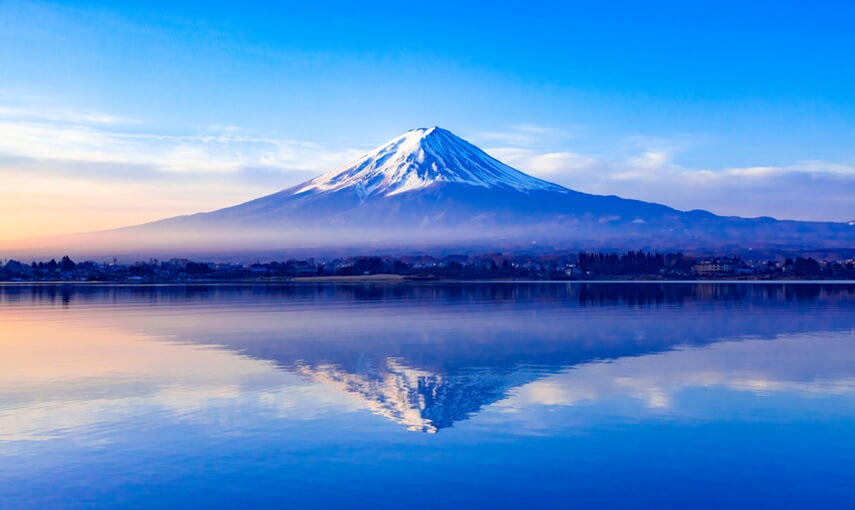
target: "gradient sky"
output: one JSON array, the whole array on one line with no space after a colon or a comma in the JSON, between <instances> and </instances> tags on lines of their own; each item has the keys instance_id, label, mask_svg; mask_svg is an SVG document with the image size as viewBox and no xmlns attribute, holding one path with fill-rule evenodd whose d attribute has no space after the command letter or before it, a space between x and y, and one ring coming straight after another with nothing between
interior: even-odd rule
<instances>
[{"instance_id":1,"label":"gradient sky","mask_svg":"<svg viewBox=\"0 0 855 510\"><path fill-rule=\"evenodd\" d=\"M0 0L0 240L115 227L227 206L290 186L349 161L409 128L442 125L523 171L583 191L645 199L685 209L704 208L720 214L843 221L855 220L855 37L852 33L853 2L618 2L529 2L506 8L489 2L180 2L36 2Z\"/></svg>"}]
</instances>

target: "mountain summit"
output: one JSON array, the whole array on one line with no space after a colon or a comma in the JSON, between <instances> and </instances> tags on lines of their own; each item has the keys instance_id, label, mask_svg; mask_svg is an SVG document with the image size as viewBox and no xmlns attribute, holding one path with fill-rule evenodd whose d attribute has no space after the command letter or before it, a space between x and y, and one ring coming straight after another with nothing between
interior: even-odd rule
<instances>
[{"instance_id":1,"label":"mountain summit","mask_svg":"<svg viewBox=\"0 0 855 510\"><path fill-rule=\"evenodd\" d=\"M388 196L423 189L438 183L456 183L487 188L512 189L525 192L534 190L564 192L565 188L527 175L493 158L475 146L446 130L436 127L411 130L370 152L352 164L332 171L308 182L297 190L297 194L312 191L337 191L347 188L353 188L363 196L373 195Z\"/></svg>"},{"instance_id":2,"label":"mountain summit","mask_svg":"<svg viewBox=\"0 0 855 510\"><path fill-rule=\"evenodd\" d=\"M133 227L66 238L62 248L65 253L87 255L127 254L160 256L196 255L207 252L232 255L293 252L330 253L478 251L493 250L613 250L638 249L731 252L752 249L778 250L851 249L855 244L855 226L845 223L780 221L770 218L721 217L705 211L681 211L662 205L617 197L586 194L535 178L500 162L472 144L443 129L436 127L410 130L346 166L271 195L217 211L179 217ZM50 250L61 249L56 242Z\"/></svg>"}]
</instances>

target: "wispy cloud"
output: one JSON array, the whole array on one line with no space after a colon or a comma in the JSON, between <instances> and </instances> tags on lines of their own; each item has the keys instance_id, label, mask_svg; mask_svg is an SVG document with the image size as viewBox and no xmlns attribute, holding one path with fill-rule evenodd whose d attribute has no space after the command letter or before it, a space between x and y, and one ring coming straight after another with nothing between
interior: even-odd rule
<instances>
[{"instance_id":1,"label":"wispy cloud","mask_svg":"<svg viewBox=\"0 0 855 510\"><path fill-rule=\"evenodd\" d=\"M583 128L579 126L574 126L558 128L530 123L512 125L506 129L480 131L473 133L472 141L478 145L489 146L501 145L532 148L562 143L577 136Z\"/></svg>"},{"instance_id":2,"label":"wispy cloud","mask_svg":"<svg viewBox=\"0 0 855 510\"><path fill-rule=\"evenodd\" d=\"M686 137L672 139L634 136L619 141L610 154L540 150L513 143L487 147L487 152L521 170L583 192L616 195L661 203L681 209L707 209L718 214L832 221L848 221L855 217L855 165L813 160L796 162L790 165L712 168L699 168L677 163L677 158L694 142ZM512 142L512 137L502 139L497 137L497 141Z\"/></svg>"},{"instance_id":3,"label":"wispy cloud","mask_svg":"<svg viewBox=\"0 0 855 510\"><path fill-rule=\"evenodd\" d=\"M132 119L104 113L96 112L56 111L0 106L0 118L27 121L49 121L65 123L77 123L103 125L109 125L122 124L126 125L139 123L139 121Z\"/></svg>"},{"instance_id":4,"label":"wispy cloud","mask_svg":"<svg viewBox=\"0 0 855 510\"><path fill-rule=\"evenodd\" d=\"M197 133L173 135L147 132L144 124L108 114L46 114L36 109L2 107L0 111L0 178L4 183L0 196L0 239L11 239L57 233L110 228L231 205L293 185L358 157L363 151L346 147L330 147L307 141L256 135L250 131L231 126L206 128ZM20 211L26 211L26 221L20 221Z\"/></svg>"},{"instance_id":5,"label":"wispy cloud","mask_svg":"<svg viewBox=\"0 0 855 510\"><path fill-rule=\"evenodd\" d=\"M0 124L0 153L13 157L45 160L147 165L156 171L209 173L238 172L244 167L275 167L286 173L291 170L321 172L359 155L359 151L345 148L330 149L311 142L251 136L236 128L222 129L194 135L166 135L119 132L81 124L67 125L48 122L20 121L1 119Z\"/></svg>"}]
</instances>

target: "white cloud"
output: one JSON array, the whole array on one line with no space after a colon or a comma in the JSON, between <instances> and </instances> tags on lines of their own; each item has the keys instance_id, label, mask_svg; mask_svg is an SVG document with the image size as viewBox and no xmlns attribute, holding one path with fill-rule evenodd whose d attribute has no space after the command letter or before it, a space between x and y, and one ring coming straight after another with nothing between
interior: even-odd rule
<instances>
[{"instance_id":1,"label":"white cloud","mask_svg":"<svg viewBox=\"0 0 855 510\"><path fill-rule=\"evenodd\" d=\"M297 140L267 138L248 135L235 128L228 128L206 134L174 136L118 132L88 125L1 119L0 124L0 152L9 156L46 160L145 165L162 172L194 172L201 173L238 172L241 168L262 166L276 168L285 173L290 170L322 172L329 169L329 164L342 164L359 155L360 151L348 149L331 150L314 143Z\"/></svg>"},{"instance_id":2,"label":"white cloud","mask_svg":"<svg viewBox=\"0 0 855 510\"><path fill-rule=\"evenodd\" d=\"M670 154L665 151L648 151L626 161L631 168L637 168L653 170L659 170L661 169L670 162Z\"/></svg>"},{"instance_id":3,"label":"white cloud","mask_svg":"<svg viewBox=\"0 0 855 510\"><path fill-rule=\"evenodd\" d=\"M567 152L552 152L531 157L531 162L541 173L550 174L558 173L568 170L572 172L584 171L588 171L596 169L600 166L600 162L594 157Z\"/></svg>"},{"instance_id":4,"label":"white cloud","mask_svg":"<svg viewBox=\"0 0 855 510\"><path fill-rule=\"evenodd\" d=\"M781 166L756 166L712 169L683 166L674 161L688 144L656 138L632 137L622 141L611 155L565 151L543 151L512 145L487 148L488 153L525 172L584 192L620 196L661 203L683 210L706 209L718 214L749 216L772 216L783 218L829 221L848 221L855 217L855 165L812 160Z\"/></svg>"},{"instance_id":5,"label":"white cloud","mask_svg":"<svg viewBox=\"0 0 855 510\"><path fill-rule=\"evenodd\" d=\"M574 138L581 129L577 126L558 128L530 123L513 125L506 130L497 130L481 131L474 133L471 141L479 145L489 146L498 144L516 146L522 146L530 148L553 144Z\"/></svg>"},{"instance_id":6,"label":"white cloud","mask_svg":"<svg viewBox=\"0 0 855 510\"><path fill-rule=\"evenodd\" d=\"M13 119L23 121L49 121L67 123L77 123L102 125L121 124L125 125L138 124L139 122L133 119L99 112L81 112L65 110L49 110L25 108L17 108L4 106L0 105L0 117L8 119Z\"/></svg>"},{"instance_id":7,"label":"white cloud","mask_svg":"<svg viewBox=\"0 0 855 510\"><path fill-rule=\"evenodd\" d=\"M168 135L146 132L118 117L104 114L43 114L40 110L2 107L0 113L0 237L6 240L118 227L228 206L296 184L358 157L364 151L345 147L328 147L307 141L260 136L232 126L206 128L201 133ZM20 211L27 211L23 222Z\"/></svg>"}]
</instances>

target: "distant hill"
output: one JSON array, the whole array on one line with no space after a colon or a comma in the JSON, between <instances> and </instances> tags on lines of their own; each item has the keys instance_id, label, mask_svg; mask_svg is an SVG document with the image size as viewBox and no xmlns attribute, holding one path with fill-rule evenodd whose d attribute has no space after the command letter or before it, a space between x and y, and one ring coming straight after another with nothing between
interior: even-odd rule
<instances>
[{"instance_id":1,"label":"distant hill","mask_svg":"<svg viewBox=\"0 0 855 510\"><path fill-rule=\"evenodd\" d=\"M530 176L496 160L477 147L442 128L410 130L346 166L280 192L217 211L171 218L143 225L56 240L71 252L134 253L165 256L207 252L214 253L345 250L367 251L472 250L499 249L638 249L698 251L767 250L830 250L855 248L855 223L780 221L770 217L756 218L722 217L703 210L680 211L664 205L617 197L586 194Z\"/></svg>"}]
</instances>

